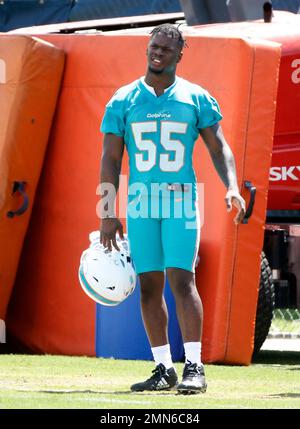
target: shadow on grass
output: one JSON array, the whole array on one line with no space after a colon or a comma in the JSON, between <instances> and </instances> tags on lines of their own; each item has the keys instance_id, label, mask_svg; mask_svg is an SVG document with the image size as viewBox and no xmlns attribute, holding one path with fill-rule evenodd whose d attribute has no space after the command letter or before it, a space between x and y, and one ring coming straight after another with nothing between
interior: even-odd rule
<instances>
[{"instance_id":1,"label":"shadow on grass","mask_svg":"<svg viewBox=\"0 0 300 429\"><path fill-rule=\"evenodd\" d=\"M290 368L296 370L300 370L300 352L288 351L277 351L261 350L252 358L252 363L271 364L294 365L299 365L299 368Z\"/></svg>"},{"instance_id":2,"label":"shadow on grass","mask_svg":"<svg viewBox=\"0 0 300 429\"><path fill-rule=\"evenodd\" d=\"M40 393L55 394L101 394L127 394L132 392L130 391L102 391L86 389L87 390L41 390L37 391Z\"/></svg>"},{"instance_id":3,"label":"shadow on grass","mask_svg":"<svg viewBox=\"0 0 300 429\"><path fill-rule=\"evenodd\" d=\"M277 393L279 394L268 395L269 398L300 398L300 393Z\"/></svg>"},{"instance_id":4,"label":"shadow on grass","mask_svg":"<svg viewBox=\"0 0 300 429\"><path fill-rule=\"evenodd\" d=\"M87 394L108 395L129 395L127 394L142 396L144 395L155 394L155 396L162 395L166 396L167 395L175 395L179 392L175 391L177 390L160 392L157 391L153 392L149 391L145 392L132 392L131 390L127 391L105 391L91 390L87 389L89 390L38 390L37 392L41 393L54 394L84 394L89 393Z\"/></svg>"}]
</instances>

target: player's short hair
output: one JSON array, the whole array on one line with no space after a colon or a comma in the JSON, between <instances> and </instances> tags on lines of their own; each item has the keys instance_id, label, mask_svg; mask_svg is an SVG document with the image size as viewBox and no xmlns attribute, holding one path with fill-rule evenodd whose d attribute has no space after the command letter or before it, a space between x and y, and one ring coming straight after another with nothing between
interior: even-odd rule
<instances>
[{"instance_id":1,"label":"player's short hair","mask_svg":"<svg viewBox=\"0 0 300 429\"><path fill-rule=\"evenodd\" d=\"M181 31L179 29L179 24L177 27L173 25L168 23L164 23L152 29L150 33L151 39L155 35L159 33L162 33L168 36L178 40L178 44L180 48L180 50L184 47L186 46L186 42L183 36Z\"/></svg>"}]
</instances>

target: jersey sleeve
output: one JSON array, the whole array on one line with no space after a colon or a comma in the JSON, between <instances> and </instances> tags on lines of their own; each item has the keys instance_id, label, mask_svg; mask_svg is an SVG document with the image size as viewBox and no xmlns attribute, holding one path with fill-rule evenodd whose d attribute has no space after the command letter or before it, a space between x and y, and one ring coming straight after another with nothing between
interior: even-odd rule
<instances>
[{"instance_id":1,"label":"jersey sleeve","mask_svg":"<svg viewBox=\"0 0 300 429\"><path fill-rule=\"evenodd\" d=\"M121 102L113 97L106 106L104 115L101 124L100 129L102 133L111 133L121 137L123 137L125 133L125 122L123 110Z\"/></svg>"},{"instance_id":2,"label":"jersey sleeve","mask_svg":"<svg viewBox=\"0 0 300 429\"><path fill-rule=\"evenodd\" d=\"M213 125L222 119L222 115L218 103L215 98L210 95L207 91L204 91L199 98L198 103L198 115L197 128L200 130L209 127Z\"/></svg>"}]
</instances>

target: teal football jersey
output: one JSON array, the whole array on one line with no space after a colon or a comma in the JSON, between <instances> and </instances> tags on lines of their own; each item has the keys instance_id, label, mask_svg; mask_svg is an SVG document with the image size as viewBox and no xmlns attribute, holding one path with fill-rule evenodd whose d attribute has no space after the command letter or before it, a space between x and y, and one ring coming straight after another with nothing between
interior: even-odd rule
<instances>
[{"instance_id":1,"label":"teal football jersey","mask_svg":"<svg viewBox=\"0 0 300 429\"><path fill-rule=\"evenodd\" d=\"M175 83L158 97L147 88L141 78L119 89L107 104L101 127L102 133L111 133L123 137L128 151L130 172L129 185L141 184L141 192L145 189L152 194L158 189L157 185L166 184L191 184L192 194L196 198L196 178L193 166L193 149L200 130L211 126L221 120L222 116L217 101L205 89L182 78L176 77Z\"/></svg>"}]
</instances>

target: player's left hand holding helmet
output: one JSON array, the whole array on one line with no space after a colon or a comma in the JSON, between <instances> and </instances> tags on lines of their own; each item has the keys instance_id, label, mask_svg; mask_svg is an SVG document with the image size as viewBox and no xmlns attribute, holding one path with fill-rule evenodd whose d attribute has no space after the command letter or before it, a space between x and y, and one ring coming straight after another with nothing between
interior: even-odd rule
<instances>
[{"instance_id":1,"label":"player's left hand holding helmet","mask_svg":"<svg viewBox=\"0 0 300 429\"><path fill-rule=\"evenodd\" d=\"M125 233L123 241L117 234L117 242L120 252L114 248L110 251L105 248L100 242L100 231L95 231L89 234L90 244L89 248L83 251L80 261L79 272L79 280L82 288L87 295L97 303L107 306L115 306L119 304L123 301L134 291L136 283L136 274L134 270L130 253L128 240Z\"/></svg>"}]
</instances>

